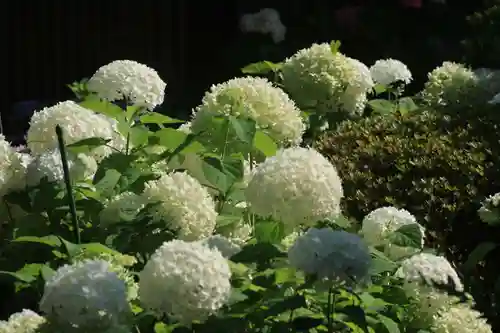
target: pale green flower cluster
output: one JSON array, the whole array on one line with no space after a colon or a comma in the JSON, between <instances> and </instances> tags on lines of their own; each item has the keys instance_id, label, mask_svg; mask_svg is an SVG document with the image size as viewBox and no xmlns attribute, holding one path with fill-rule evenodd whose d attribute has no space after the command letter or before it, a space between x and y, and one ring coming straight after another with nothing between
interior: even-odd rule
<instances>
[{"instance_id":1,"label":"pale green flower cluster","mask_svg":"<svg viewBox=\"0 0 500 333\"><path fill-rule=\"evenodd\" d=\"M359 115L363 112L367 99L366 95L370 92L374 85L370 72L366 65L357 60L348 57L339 52L333 53L329 44L315 44L308 48L300 50L294 55L286 60L282 67L283 84L285 89L295 101L301 109L306 110L312 109L319 113L342 112L352 115Z\"/></svg>"},{"instance_id":2,"label":"pale green flower cluster","mask_svg":"<svg viewBox=\"0 0 500 333\"><path fill-rule=\"evenodd\" d=\"M301 143L305 127L299 110L294 103L285 92L271 83L267 79L254 77L233 78L226 82L212 86L203 98L202 103L194 111L190 128L193 133L199 133L203 131L210 132L210 125L214 116L229 116L249 118L255 121L258 128L264 131L275 140L283 145L296 145Z\"/></svg>"},{"instance_id":3,"label":"pale green flower cluster","mask_svg":"<svg viewBox=\"0 0 500 333\"><path fill-rule=\"evenodd\" d=\"M215 204L207 189L200 184L200 182L185 172L174 172L169 174L163 174L159 179L147 182L142 196L146 202L151 203L159 202L160 204L152 208L154 218L168 223L170 228L177 232L180 239L189 240L196 240L210 236L214 232L216 223L217 213L215 209Z\"/></svg>"}]
</instances>

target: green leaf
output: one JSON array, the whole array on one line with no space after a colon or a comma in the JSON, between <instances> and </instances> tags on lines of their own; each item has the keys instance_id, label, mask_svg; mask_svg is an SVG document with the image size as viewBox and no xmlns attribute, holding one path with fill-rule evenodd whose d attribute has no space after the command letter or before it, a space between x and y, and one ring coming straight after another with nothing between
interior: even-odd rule
<instances>
[{"instance_id":1,"label":"green leaf","mask_svg":"<svg viewBox=\"0 0 500 333\"><path fill-rule=\"evenodd\" d=\"M500 245L492 242L482 242L470 253L466 261L463 265L462 269L466 272L470 272L474 270L478 263L480 263L489 253L495 249Z\"/></svg>"},{"instance_id":2,"label":"green leaf","mask_svg":"<svg viewBox=\"0 0 500 333\"><path fill-rule=\"evenodd\" d=\"M207 181L221 192L225 194L232 187L234 183L240 181L243 177L244 168L243 167L243 162L241 158L227 157L223 160L214 155L203 156L203 163L202 165L204 177Z\"/></svg>"},{"instance_id":3,"label":"green leaf","mask_svg":"<svg viewBox=\"0 0 500 333\"><path fill-rule=\"evenodd\" d=\"M255 225L255 237L258 242L276 244L280 243L285 236L285 232L284 223L277 221L258 221Z\"/></svg>"},{"instance_id":4,"label":"green leaf","mask_svg":"<svg viewBox=\"0 0 500 333\"><path fill-rule=\"evenodd\" d=\"M94 178L95 187L103 197L107 197L111 196L114 192L119 182L122 175L121 173L114 169L109 169L105 171L105 175L96 182L96 178Z\"/></svg>"},{"instance_id":5,"label":"green leaf","mask_svg":"<svg viewBox=\"0 0 500 333\"><path fill-rule=\"evenodd\" d=\"M236 303L238 303L244 301L248 299L248 296L243 293L237 289L235 289L233 288L231 292L230 299L229 297L228 305L232 305Z\"/></svg>"},{"instance_id":6,"label":"green leaf","mask_svg":"<svg viewBox=\"0 0 500 333\"><path fill-rule=\"evenodd\" d=\"M3 277L8 277L13 278L17 281L23 282L26 283L30 283L37 279L36 278L36 277L32 275L25 273L21 273L5 271L0 271L0 279L3 275Z\"/></svg>"},{"instance_id":7,"label":"green leaf","mask_svg":"<svg viewBox=\"0 0 500 333\"><path fill-rule=\"evenodd\" d=\"M66 252L71 259L73 257L79 253L81 249L79 245L70 242L61 237L58 237L60 240Z\"/></svg>"},{"instance_id":8,"label":"green leaf","mask_svg":"<svg viewBox=\"0 0 500 333\"><path fill-rule=\"evenodd\" d=\"M265 262L273 259L286 257L286 253L284 253L278 249L275 245L268 243L258 243L256 244L251 244L243 247L241 251L232 257L231 256L231 261L238 263L246 263Z\"/></svg>"},{"instance_id":9,"label":"green leaf","mask_svg":"<svg viewBox=\"0 0 500 333\"><path fill-rule=\"evenodd\" d=\"M390 101L383 99L373 99L375 100L370 100L367 104L372 108L373 112L373 113L382 115L394 113L396 110L396 105Z\"/></svg>"},{"instance_id":10,"label":"green leaf","mask_svg":"<svg viewBox=\"0 0 500 333\"><path fill-rule=\"evenodd\" d=\"M242 142L246 144L251 145L254 139L256 131L256 125L255 121L250 119L238 118L231 116L229 118L229 123L232 129L235 133L237 138Z\"/></svg>"},{"instance_id":11,"label":"green leaf","mask_svg":"<svg viewBox=\"0 0 500 333\"><path fill-rule=\"evenodd\" d=\"M296 282L298 281L297 277L297 273L295 269L291 267L284 267L275 270L275 282L278 286L285 283Z\"/></svg>"},{"instance_id":12,"label":"green leaf","mask_svg":"<svg viewBox=\"0 0 500 333\"><path fill-rule=\"evenodd\" d=\"M51 246L52 247L58 247L62 244L58 236L50 235L48 236L41 237L31 236L25 236L19 237L13 240L13 242L24 242L37 243Z\"/></svg>"},{"instance_id":13,"label":"green leaf","mask_svg":"<svg viewBox=\"0 0 500 333\"><path fill-rule=\"evenodd\" d=\"M331 41L330 45L330 49L332 53L334 55L338 53L341 45L341 42L337 40L338 41Z\"/></svg>"},{"instance_id":14,"label":"green leaf","mask_svg":"<svg viewBox=\"0 0 500 333\"><path fill-rule=\"evenodd\" d=\"M398 109L401 114L404 115L410 112L412 112L420 108L415 104L415 103L411 97L403 97L398 100Z\"/></svg>"},{"instance_id":15,"label":"green leaf","mask_svg":"<svg viewBox=\"0 0 500 333\"><path fill-rule=\"evenodd\" d=\"M153 112L148 112L139 118L141 123L146 124L171 124L184 123L184 121L172 118L168 116L159 113Z\"/></svg>"},{"instance_id":16,"label":"green leaf","mask_svg":"<svg viewBox=\"0 0 500 333\"><path fill-rule=\"evenodd\" d=\"M422 243L424 236L423 230L421 228L417 223L405 225L399 228L389 236L389 240L392 244L403 247L408 247L412 248L421 249L422 247Z\"/></svg>"},{"instance_id":17,"label":"green leaf","mask_svg":"<svg viewBox=\"0 0 500 333\"><path fill-rule=\"evenodd\" d=\"M182 132L172 128L165 128L155 132L155 136L159 138L159 144L171 150L179 150L178 154L179 153L196 153L204 151L204 148L199 142L195 141L195 136L189 136Z\"/></svg>"},{"instance_id":18,"label":"green leaf","mask_svg":"<svg viewBox=\"0 0 500 333\"><path fill-rule=\"evenodd\" d=\"M395 321L390 318L380 314L377 315L379 321L383 326L386 329L387 333L399 333L401 332L398 325Z\"/></svg>"},{"instance_id":19,"label":"green leaf","mask_svg":"<svg viewBox=\"0 0 500 333\"><path fill-rule=\"evenodd\" d=\"M151 132L145 127L140 125L131 127L129 132L130 136L130 141L133 147L140 147L146 145L148 142L149 137Z\"/></svg>"},{"instance_id":20,"label":"green leaf","mask_svg":"<svg viewBox=\"0 0 500 333\"><path fill-rule=\"evenodd\" d=\"M115 255L121 254L119 252L104 245L100 243L84 243L86 244L77 245L80 251L82 251L86 253L99 254L105 253Z\"/></svg>"},{"instance_id":21,"label":"green leaf","mask_svg":"<svg viewBox=\"0 0 500 333\"><path fill-rule=\"evenodd\" d=\"M241 216L229 215L227 215L221 214L217 216L217 228L225 227L228 226L233 225L237 223L241 222Z\"/></svg>"},{"instance_id":22,"label":"green leaf","mask_svg":"<svg viewBox=\"0 0 500 333\"><path fill-rule=\"evenodd\" d=\"M40 270L40 274L42 277L44 281L48 281L55 273L55 270L54 270L50 267L46 265L42 265L41 269Z\"/></svg>"},{"instance_id":23,"label":"green leaf","mask_svg":"<svg viewBox=\"0 0 500 333\"><path fill-rule=\"evenodd\" d=\"M278 146L274 140L269 136L265 133L261 131L256 131L253 141L253 146L267 157L275 155L278 149Z\"/></svg>"},{"instance_id":24,"label":"green leaf","mask_svg":"<svg viewBox=\"0 0 500 333\"><path fill-rule=\"evenodd\" d=\"M130 168L132 163L138 158L132 155L128 155L118 152L116 152L106 157L104 160L102 160L96 173L93 180L94 185L98 183L105 176L107 171L111 169L115 170L122 174L126 172Z\"/></svg>"},{"instance_id":25,"label":"green leaf","mask_svg":"<svg viewBox=\"0 0 500 333\"><path fill-rule=\"evenodd\" d=\"M100 99L94 95L93 96L89 96L83 101L78 104L83 107L94 111L95 112L100 113L115 119L118 119L123 116L123 110L116 105L106 101Z\"/></svg>"},{"instance_id":26,"label":"green leaf","mask_svg":"<svg viewBox=\"0 0 500 333\"><path fill-rule=\"evenodd\" d=\"M262 62L253 63L248 65L241 69L242 73L247 74L266 74L279 71L281 69L282 65L281 63L275 63L268 61L260 61Z\"/></svg>"},{"instance_id":27,"label":"green leaf","mask_svg":"<svg viewBox=\"0 0 500 333\"><path fill-rule=\"evenodd\" d=\"M97 137L93 137L91 138L87 138L68 145L67 144L67 149L73 153L77 154L79 153L83 153L87 154L96 148L100 147L107 144L107 143L111 141L110 139L106 139Z\"/></svg>"},{"instance_id":28,"label":"green leaf","mask_svg":"<svg viewBox=\"0 0 500 333\"><path fill-rule=\"evenodd\" d=\"M381 252L373 248L371 248L372 266L371 264L370 272L372 275L376 275L387 272L392 272L399 267L398 266L398 265L387 257Z\"/></svg>"},{"instance_id":29,"label":"green leaf","mask_svg":"<svg viewBox=\"0 0 500 333\"><path fill-rule=\"evenodd\" d=\"M383 93L387 91L387 87L384 85L380 84L376 84L373 89L375 94L378 95Z\"/></svg>"}]
</instances>

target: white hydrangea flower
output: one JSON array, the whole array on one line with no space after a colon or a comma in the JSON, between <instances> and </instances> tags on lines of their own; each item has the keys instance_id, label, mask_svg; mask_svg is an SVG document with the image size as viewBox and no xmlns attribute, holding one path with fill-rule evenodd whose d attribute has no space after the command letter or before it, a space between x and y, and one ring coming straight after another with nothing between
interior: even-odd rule
<instances>
[{"instance_id":1,"label":"white hydrangea flower","mask_svg":"<svg viewBox=\"0 0 500 333\"><path fill-rule=\"evenodd\" d=\"M143 64L129 60L117 60L101 67L96 72L90 79L87 84L89 91L95 92L101 98L110 101L116 101L126 99L132 104L152 110L157 106L163 103L166 85L155 70Z\"/></svg>"},{"instance_id":2,"label":"white hydrangea flower","mask_svg":"<svg viewBox=\"0 0 500 333\"><path fill-rule=\"evenodd\" d=\"M202 103L195 109L191 123L191 129L193 133L199 133L203 131L210 133L210 120L216 115L235 116L241 116L252 119L256 122L257 127L265 132L275 140L281 144L297 145L301 143L305 127L299 110L295 104L283 90L274 86L266 78L252 77L235 78L221 84L213 85L203 98Z\"/></svg>"},{"instance_id":3,"label":"white hydrangea flower","mask_svg":"<svg viewBox=\"0 0 500 333\"><path fill-rule=\"evenodd\" d=\"M282 67L283 82L285 89L301 108L305 110L313 108L320 113L336 112L342 112L352 115L361 115L366 103L366 94L370 92L374 85L369 69L359 61L348 57L339 52L333 53L328 43L322 44L314 44L309 48L300 50L290 58L286 59Z\"/></svg>"},{"instance_id":4,"label":"white hydrangea flower","mask_svg":"<svg viewBox=\"0 0 500 333\"><path fill-rule=\"evenodd\" d=\"M144 306L157 312L169 315L184 324L190 324L196 320L203 320L224 306L228 300L231 292L231 272L228 262L218 250L214 250L197 242L185 242L178 239L165 243L155 251L140 274L139 281L139 297Z\"/></svg>"},{"instance_id":5,"label":"white hydrangea flower","mask_svg":"<svg viewBox=\"0 0 500 333\"><path fill-rule=\"evenodd\" d=\"M150 203L161 202L156 208L153 214L156 219L168 222L173 229L179 232L178 236L182 239L187 240L196 240L208 237L213 234L216 224L217 213L215 209L215 204L206 188L201 185L195 178L184 172L176 172L169 174L163 174L159 179L147 182L143 194L146 201Z\"/></svg>"},{"instance_id":6,"label":"white hydrangea flower","mask_svg":"<svg viewBox=\"0 0 500 333\"><path fill-rule=\"evenodd\" d=\"M110 264L103 260L85 260L60 267L50 279L46 281L43 296L40 302L40 308L42 312L46 313L52 322L75 327L113 327L127 320L131 312L127 299L127 287L124 281L120 279L116 273L111 271Z\"/></svg>"},{"instance_id":7,"label":"white hydrangea flower","mask_svg":"<svg viewBox=\"0 0 500 333\"><path fill-rule=\"evenodd\" d=\"M485 223L493 225L500 223L500 192L490 196L482 202L482 206L478 209L478 214L481 220Z\"/></svg>"},{"instance_id":8,"label":"white hydrangea flower","mask_svg":"<svg viewBox=\"0 0 500 333\"><path fill-rule=\"evenodd\" d=\"M270 217L284 222L292 228L300 224L313 225L320 220L337 216L340 212L340 201L343 196L342 184L335 167L315 149L298 147L279 150L275 156L267 158L264 162L257 166L245 192L246 198L252 212L263 217Z\"/></svg>"},{"instance_id":9,"label":"white hydrangea flower","mask_svg":"<svg viewBox=\"0 0 500 333\"><path fill-rule=\"evenodd\" d=\"M361 231L360 232L362 236L370 245L377 246L384 245L384 251L391 259L396 260L415 253L420 249L403 247L391 244L390 237L400 228L404 226L413 225L417 226L421 231L421 237L419 243L421 249L424 245L424 239L425 229L417 222L415 217L409 212L404 209L398 209L394 207L382 207L372 211L363 219Z\"/></svg>"},{"instance_id":10,"label":"white hydrangea flower","mask_svg":"<svg viewBox=\"0 0 500 333\"><path fill-rule=\"evenodd\" d=\"M270 8L265 8L256 13L252 13L243 15L240 20L240 28L242 32L255 32L265 34L270 34L274 42L278 43L284 40L286 32L286 28L281 21L279 12L274 9Z\"/></svg>"},{"instance_id":11,"label":"white hydrangea flower","mask_svg":"<svg viewBox=\"0 0 500 333\"><path fill-rule=\"evenodd\" d=\"M207 246L212 249L216 249L226 258L230 258L241 251L241 246L239 245L231 239L227 237L220 235L213 235L200 241L199 241L202 245Z\"/></svg>"},{"instance_id":12,"label":"white hydrangea flower","mask_svg":"<svg viewBox=\"0 0 500 333\"><path fill-rule=\"evenodd\" d=\"M357 235L342 231L335 231L330 228L323 228L321 229L311 228L304 234L299 236L288 252L288 258L291 265L303 271L308 274L317 274L319 278L336 279L351 282L363 280L368 274L371 262L371 258L369 250L366 244Z\"/></svg>"},{"instance_id":13,"label":"white hydrangea flower","mask_svg":"<svg viewBox=\"0 0 500 333\"><path fill-rule=\"evenodd\" d=\"M374 65L370 66L370 70L372 77L375 82L383 85L388 86L394 83L401 82L405 84L409 84L412 80L412 74L406 65L402 62L398 60L389 58L390 59L377 60Z\"/></svg>"},{"instance_id":14,"label":"white hydrangea flower","mask_svg":"<svg viewBox=\"0 0 500 333\"><path fill-rule=\"evenodd\" d=\"M403 287L405 293L410 299L410 311L408 311L413 327L426 328L430 327L434 322L437 316L440 311L445 311L456 304L461 300L458 297L449 295L445 292L437 290L433 287L413 282L406 282Z\"/></svg>"},{"instance_id":15,"label":"white hydrangea flower","mask_svg":"<svg viewBox=\"0 0 500 333\"><path fill-rule=\"evenodd\" d=\"M120 215L125 214L129 216L134 216L138 214L140 210L144 208L146 203L143 197L132 192L123 192L110 199L105 202L105 206L99 214L99 219L102 224L109 224L121 221L120 220Z\"/></svg>"},{"instance_id":16,"label":"white hydrangea flower","mask_svg":"<svg viewBox=\"0 0 500 333\"><path fill-rule=\"evenodd\" d=\"M481 313L471 308L471 306L467 304L458 304L445 311L440 312L433 324L431 330L434 333L492 333L493 331L491 326L487 322L485 318L483 318Z\"/></svg>"},{"instance_id":17,"label":"white hydrangea flower","mask_svg":"<svg viewBox=\"0 0 500 333\"><path fill-rule=\"evenodd\" d=\"M24 153L16 153L12 160L11 168L12 172L11 177L9 181L8 188L10 190L20 190L24 189L27 185L27 175L28 167L33 160L32 156L28 154Z\"/></svg>"},{"instance_id":18,"label":"white hydrangea flower","mask_svg":"<svg viewBox=\"0 0 500 333\"><path fill-rule=\"evenodd\" d=\"M123 137L116 132L116 122L110 118L82 107L72 101L65 101L44 109L33 114L30 121L30 126L27 133L27 144L32 154L36 156L41 154L46 151L58 148L58 142L55 130L57 124L63 128L65 143L68 145L89 138L96 137L113 140L107 144L111 147L105 146L97 147L92 151L92 155L97 159L101 159L113 152L112 147L118 149L122 149L125 141Z\"/></svg>"},{"instance_id":19,"label":"white hydrangea flower","mask_svg":"<svg viewBox=\"0 0 500 333\"><path fill-rule=\"evenodd\" d=\"M1 155L0 164L0 197L6 193L10 190L12 177L13 177L16 169L15 164L19 159L13 147L6 141L4 136L0 133L0 157Z\"/></svg>"},{"instance_id":20,"label":"white hydrangea flower","mask_svg":"<svg viewBox=\"0 0 500 333\"><path fill-rule=\"evenodd\" d=\"M250 240L253 232L253 228L250 224L242 222L243 223L236 224L231 228L225 228L219 233L223 236L231 240L230 241L239 246L242 247Z\"/></svg>"},{"instance_id":21,"label":"white hydrangea flower","mask_svg":"<svg viewBox=\"0 0 500 333\"><path fill-rule=\"evenodd\" d=\"M60 153L58 149L54 149L45 152L33 159L27 168L27 185L31 186L35 186L39 184L42 178L47 177L49 182L58 182L64 180L64 175L62 161ZM74 155L68 154L68 166L70 173L71 181L80 181L90 179L92 178L97 170L97 164L94 158L83 154Z\"/></svg>"},{"instance_id":22,"label":"white hydrangea flower","mask_svg":"<svg viewBox=\"0 0 500 333\"><path fill-rule=\"evenodd\" d=\"M395 273L396 277L402 278L408 282L422 282L428 285L432 285L433 283L441 285L447 285L451 282L452 286L458 291L463 291L463 285L457 273L450 263L445 257L436 255L429 253L420 253L402 261L400 268Z\"/></svg>"},{"instance_id":23,"label":"white hydrangea flower","mask_svg":"<svg viewBox=\"0 0 500 333\"><path fill-rule=\"evenodd\" d=\"M478 84L478 77L471 69L462 64L446 61L440 66L436 68L428 74L428 79L421 94L422 97L425 102L431 105L444 106L451 104L457 104L463 101Z\"/></svg>"},{"instance_id":24,"label":"white hydrangea flower","mask_svg":"<svg viewBox=\"0 0 500 333\"><path fill-rule=\"evenodd\" d=\"M0 321L0 333L35 333L39 332L39 330L46 322L45 318L36 313L31 310L27 309L23 309L21 312L15 313L11 315L7 321Z\"/></svg>"},{"instance_id":25,"label":"white hydrangea flower","mask_svg":"<svg viewBox=\"0 0 500 333\"><path fill-rule=\"evenodd\" d=\"M137 263L137 259L135 257L118 253L101 253L97 254L88 252L86 251L82 251L73 258L73 262L78 262L90 259L95 260L103 260L109 263L109 271L116 273L119 278L124 281L127 287L127 298L129 301L138 298L138 285L135 281L134 277L131 271L126 268L132 266Z\"/></svg>"},{"instance_id":26,"label":"white hydrangea flower","mask_svg":"<svg viewBox=\"0 0 500 333\"><path fill-rule=\"evenodd\" d=\"M179 126L178 130L186 134L190 134L191 132L191 122L186 122L184 123L180 126Z\"/></svg>"}]
</instances>

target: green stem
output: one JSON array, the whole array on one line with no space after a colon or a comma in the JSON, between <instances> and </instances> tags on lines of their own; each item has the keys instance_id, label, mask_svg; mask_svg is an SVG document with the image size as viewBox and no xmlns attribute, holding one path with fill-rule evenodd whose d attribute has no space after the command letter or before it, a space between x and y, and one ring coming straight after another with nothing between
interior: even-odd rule
<instances>
[{"instance_id":1,"label":"green stem","mask_svg":"<svg viewBox=\"0 0 500 333\"><path fill-rule=\"evenodd\" d=\"M56 127L56 132L62 163L64 175L64 179L66 187L66 191L68 196L68 202L72 219L73 228L74 228L76 244L81 244L80 230L76 210L75 200L73 194L69 170L67 157L63 135L63 130L58 124Z\"/></svg>"},{"instance_id":2,"label":"green stem","mask_svg":"<svg viewBox=\"0 0 500 333\"><path fill-rule=\"evenodd\" d=\"M333 333L333 317L335 310L336 296L334 293L334 288L333 286L329 288L328 295L327 315L328 317L328 333Z\"/></svg>"}]
</instances>

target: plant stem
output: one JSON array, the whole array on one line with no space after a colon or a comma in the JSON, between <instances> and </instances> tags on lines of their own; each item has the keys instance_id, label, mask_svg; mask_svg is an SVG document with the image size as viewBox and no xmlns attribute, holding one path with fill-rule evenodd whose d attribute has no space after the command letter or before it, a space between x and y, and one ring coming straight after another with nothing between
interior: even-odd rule
<instances>
[{"instance_id":1,"label":"plant stem","mask_svg":"<svg viewBox=\"0 0 500 333\"><path fill-rule=\"evenodd\" d=\"M333 316L335 311L336 295L334 295L334 288L333 286L329 288L328 295L327 315L328 317L328 331L329 333L333 333Z\"/></svg>"},{"instance_id":2,"label":"plant stem","mask_svg":"<svg viewBox=\"0 0 500 333\"><path fill-rule=\"evenodd\" d=\"M68 202L72 219L73 228L74 228L76 244L81 244L80 230L76 211L76 207L72 189L71 181L70 177L67 157L63 135L63 130L58 124L56 127L56 132L62 163L63 168L65 185L68 198Z\"/></svg>"}]
</instances>

